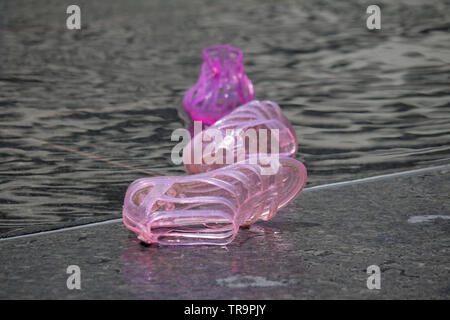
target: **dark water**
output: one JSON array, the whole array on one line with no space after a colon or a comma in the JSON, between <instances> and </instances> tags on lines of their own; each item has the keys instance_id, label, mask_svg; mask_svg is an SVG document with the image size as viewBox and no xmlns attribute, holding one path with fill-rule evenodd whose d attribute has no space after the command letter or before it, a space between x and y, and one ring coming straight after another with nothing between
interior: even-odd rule
<instances>
[{"instance_id":1,"label":"dark water","mask_svg":"<svg viewBox=\"0 0 450 320\"><path fill-rule=\"evenodd\" d=\"M299 139L300 158L309 169L309 186L423 167L450 163L450 2L441 0L429 1L377 1L382 11L382 30L369 32L365 25L367 1L181 1L77 1L82 13L82 31L66 30L66 1L6 1L0 3L0 237L97 220L120 217L124 193L129 182L147 174L184 174L183 168L170 163L170 151L176 143L169 140L173 129L189 127L189 119L180 108L183 93L195 83L200 68L202 47L226 42L242 49L247 73L254 84L258 99L269 99L278 102L294 125Z\"/></svg>"}]
</instances>

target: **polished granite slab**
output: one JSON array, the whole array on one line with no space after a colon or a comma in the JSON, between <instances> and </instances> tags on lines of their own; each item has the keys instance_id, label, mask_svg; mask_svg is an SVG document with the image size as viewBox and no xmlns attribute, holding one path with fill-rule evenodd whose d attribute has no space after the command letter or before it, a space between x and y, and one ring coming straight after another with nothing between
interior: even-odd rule
<instances>
[{"instance_id":1,"label":"polished granite slab","mask_svg":"<svg viewBox=\"0 0 450 320\"><path fill-rule=\"evenodd\" d=\"M275 218L267 222L258 222L248 229L242 229L233 243L225 247L166 247L142 244L118 221L93 226L0 240L0 298L51 299L125 298L136 299L316 299L321 298L344 299L410 299L414 298L435 299L450 299L450 165L419 172L351 183L306 189L291 205L281 210ZM68 275L65 271L69 265L78 265L81 271L81 290L69 290L66 285ZM366 285L368 275L366 271L369 265L378 265L381 270L381 289L369 290Z\"/></svg>"}]
</instances>

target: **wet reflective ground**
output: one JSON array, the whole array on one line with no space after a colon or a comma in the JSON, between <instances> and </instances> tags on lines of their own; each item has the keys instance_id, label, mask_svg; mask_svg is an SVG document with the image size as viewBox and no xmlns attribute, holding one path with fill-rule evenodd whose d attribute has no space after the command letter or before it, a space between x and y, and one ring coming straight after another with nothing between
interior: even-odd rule
<instances>
[{"instance_id":1,"label":"wet reflective ground","mask_svg":"<svg viewBox=\"0 0 450 320\"><path fill-rule=\"evenodd\" d=\"M270 221L257 223L246 229L241 229L233 242L226 246L168 246L144 245L119 221L92 226L0 241L0 276L0 299L240 299L448 299L450 295L450 282L448 277L450 232L450 218L450 185L446 182L450 177L450 166L444 166L439 169L429 169L416 173L338 187L325 187L306 190ZM70 265L78 265L81 271L81 290L68 290L66 269ZM374 264L379 266L381 274L381 290L369 290L367 286L368 276L367 267Z\"/></svg>"},{"instance_id":2,"label":"wet reflective ground","mask_svg":"<svg viewBox=\"0 0 450 320\"><path fill-rule=\"evenodd\" d=\"M175 143L170 140L172 130L189 126L189 119L180 108L183 93L195 83L200 69L202 47L226 42L243 50L247 74L254 84L257 98L277 101L293 124L299 139L299 158L308 166L309 186L443 164L450 163L450 4L446 1L378 1L382 11L382 29L374 33L365 28L367 1L362 1L112 1L78 1L82 11L82 31L67 30L65 24L67 4L62 1L0 1L0 237L93 221L120 217L124 192L131 181L147 174L184 174L183 167L171 164L170 153Z\"/></svg>"}]
</instances>

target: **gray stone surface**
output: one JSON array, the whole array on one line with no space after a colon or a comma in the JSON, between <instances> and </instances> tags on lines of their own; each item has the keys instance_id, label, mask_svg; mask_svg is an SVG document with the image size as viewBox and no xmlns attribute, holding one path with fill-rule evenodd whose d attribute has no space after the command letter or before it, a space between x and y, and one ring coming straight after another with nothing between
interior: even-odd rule
<instances>
[{"instance_id":1,"label":"gray stone surface","mask_svg":"<svg viewBox=\"0 0 450 320\"><path fill-rule=\"evenodd\" d=\"M450 299L450 220L445 218L450 217L450 166L436 170L348 185L305 190L288 208L282 209L272 221L255 223L251 228L241 230L236 240L228 247L170 247L144 246L120 223L116 223L0 241L0 298L86 299L90 298L189 299L205 298L210 299L315 299L319 298L408 299L412 298L439 299ZM81 290L68 290L66 286L66 267L77 264L81 269ZM381 290L369 290L366 286L367 277L366 268L373 263L381 267Z\"/></svg>"}]
</instances>

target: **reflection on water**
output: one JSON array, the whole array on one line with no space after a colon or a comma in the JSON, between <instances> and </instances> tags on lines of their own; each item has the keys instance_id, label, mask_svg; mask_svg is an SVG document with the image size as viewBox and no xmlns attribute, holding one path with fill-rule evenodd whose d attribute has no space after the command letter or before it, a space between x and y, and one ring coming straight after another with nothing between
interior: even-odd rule
<instances>
[{"instance_id":1,"label":"reflection on water","mask_svg":"<svg viewBox=\"0 0 450 320\"><path fill-rule=\"evenodd\" d=\"M306 272L299 257L291 253L296 250L282 235L275 227L266 227L259 225L254 225L249 229L242 229L233 243L225 247L184 247L182 251L177 247L162 247L151 245L143 245L135 237L131 237L121 257L121 272L126 280L127 285L134 294L143 295L147 292L160 292L162 297L166 293L172 296L183 295L190 289L195 297L196 289L200 292L208 292L208 298L219 298L233 290L245 288L267 288L282 287L297 283ZM204 261L208 261L208 272L205 272ZM272 277L276 269L277 279Z\"/></svg>"},{"instance_id":2,"label":"reflection on water","mask_svg":"<svg viewBox=\"0 0 450 320\"><path fill-rule=\"evenodd\" d=\"M299 156L308 168L309 186L446 163L450 161L450 35L448 28L450 4L445 0L420 1L378 1L382 11L382 30L369 32L365 26L365 1L225 1L150 1L138 0L130 2L78 1L82 11L82 31L65 30L65 10L50 1L33 2L17 0L1 2L0 21L0 236L111 218L120 216L124 192L128 184L148 171L158 174L184 174L183 166L174 166L170 161L171 148L177 143L170 140L171 132L178 128L189 128L190 122L181 109L181 100L185 91L195 83L202 60L201 51L203 47L221 43L228 43L243 50L246 72L254 84L257 98L277 101L292 122L299 138Z\"/></svg>"}]
</instances>

